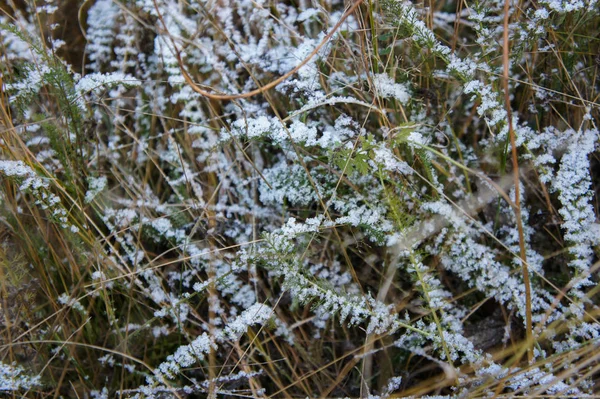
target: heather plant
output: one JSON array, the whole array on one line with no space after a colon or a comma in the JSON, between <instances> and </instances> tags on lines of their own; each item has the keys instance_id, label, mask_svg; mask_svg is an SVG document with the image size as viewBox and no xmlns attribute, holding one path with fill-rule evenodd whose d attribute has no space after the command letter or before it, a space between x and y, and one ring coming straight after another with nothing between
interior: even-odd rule
<instances>
[{"instance_id":1,"label":"heather plant","mask_svg":"<svg viewBox=\"0 0 600 399\"><path fill-rule=\"evenodd\" d=\"M599 309L597 304L600 227L598 223L598 88L600 7L595 0L543 1L410 2L401 0L314 1L28 0L0 5L0 181L0 393L14 397L142 398L225 397L459 397L590 397L598 392Z\"/></svg>"}]
</instances>

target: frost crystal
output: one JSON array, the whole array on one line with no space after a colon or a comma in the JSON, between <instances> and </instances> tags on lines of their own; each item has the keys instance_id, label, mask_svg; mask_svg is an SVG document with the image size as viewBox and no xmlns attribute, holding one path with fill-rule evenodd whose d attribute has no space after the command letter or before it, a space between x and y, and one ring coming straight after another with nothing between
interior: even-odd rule
<instances>
[{"instance_id":1,"label":"frost crystal","mask_svg":"<svg viewBox=\"0 0 600 399\"><path fill-rule=\"evenodd\" d=\"M563 205L559 211L564 220L562 226L565 231L565 239L574 244L568 249L574 258L569 264L581 278L574 288L594 283L590 280L589 268L592 262L593 252L592 247L600 243L600 225L596 223L594 210L591 203L593 196L591 189L590 167L588 157L593 152L598 135L598 130L589 130L577 133L573 138L561 160L559 170L553 183L553 189L559 192L559 199Z\"/></svg>"},{"instance_id":2,"label":"frost crystal","mask_svg":"<svg viewBox=\"0 0 600 399\"><path fill-rule=\"evenodd\" d=\"M0 392L11 392L23 390L29 390L41 385L40 376L33 377L26 375L24 368L14 363L11 365L0 362Z\"/></svg>"},{"instance_id":3,"label":"frost crystal","mask_svg":"<svg viewBox=\"0 0 600 399\"><path fill-rule=\"evenodd\" d=\"M373 76L373 81L377 90L377 94L384 98L388 98L391 97L396 99L402 104L408 103L410 96L408 89L404 84L395 83L387 74L378 74Z\"/></svg>"}]
</instances>

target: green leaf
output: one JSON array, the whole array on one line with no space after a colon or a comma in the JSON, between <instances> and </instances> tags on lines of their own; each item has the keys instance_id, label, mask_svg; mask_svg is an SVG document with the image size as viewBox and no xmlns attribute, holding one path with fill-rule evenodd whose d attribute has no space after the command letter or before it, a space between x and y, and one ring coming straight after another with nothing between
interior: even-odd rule
<instances>
[{"instance_id":1,"label":"green leaf","mask_svg":"<svg viewBox=\"0 0 600 399\"><path fill-rule=\"evenodd\" d=\"M417 126L413 123L408 122L401 124L397 127L395 129L393 141L398 145L402 144L402 143L406 142L411 133L415 130Z\"/></svg>"},{"instance_id":2,"label":"green leaf","mask_svg":"<svg viewBox=\"0 0 600 399\"><path fill-rule=\"evenodd\" d=\"M364 153L357 153L355 158L354 161L354 167L357 171L363 175L367 174L369 170L369 167L368 162L369 158L368 154Z\"/></svg>"},{"instance_id":3,"label":"green leaf","mask_svg":"<svg viewBox=\"0 0 600 399\"><path fill-rule=\"evenodd\" d=\"M379 35L377 39L381 41L386 41L390 39L393 35L393 33L392 32L389 32Z\"/></svg>"}]
</instances>

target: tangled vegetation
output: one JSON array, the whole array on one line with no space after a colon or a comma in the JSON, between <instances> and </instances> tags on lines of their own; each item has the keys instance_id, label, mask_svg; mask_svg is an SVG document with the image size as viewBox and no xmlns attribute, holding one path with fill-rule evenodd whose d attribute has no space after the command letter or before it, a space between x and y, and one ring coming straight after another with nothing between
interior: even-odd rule
<instances>
[{"instance_id":1,"label":"tangled vegetation","mask_svg":"<svg viewBox=\"0 0 600 399\"><path fill-rule=\"evenodd\" d=\"M0 9L0 394L12 397L74 398L297 397L431 398L512 397L585 397L599 392L600 347L598 191L600 187L599 137L600 5L594 0L495 0L420 2L401 0L199 0L8 0Z\"/></svg>"}]
</instances>

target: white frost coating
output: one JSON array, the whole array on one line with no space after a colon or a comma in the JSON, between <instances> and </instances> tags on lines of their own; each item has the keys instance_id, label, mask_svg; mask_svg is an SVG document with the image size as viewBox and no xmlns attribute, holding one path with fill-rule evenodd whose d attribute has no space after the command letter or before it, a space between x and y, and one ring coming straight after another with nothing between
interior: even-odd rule
<instances>
[{"instance_id":1,"label":"white frost coating","mask_svg":"<svg viewBox=\"0 0 600 399\"><path fill-rule=\"evenodd\" d=\"M183 66L200 86L221 93L245 93L291 70L309 54L344 13L343 2L279 2L232 0L206 4L219 23L199 15L194 5L174 0L133 0L138 11L151 17L138 22L113 0L95 0L89 13L88 32L89 75L81 79L74 73L67 94L74 105L79 95L92 99L114 84L108 103L86 102L86 112L78 116L86 130L92 114L101 139L81 146L83 160L89 160L87 177L118 171L121 183L100 215L113 245L102 246L110 260L102 270L115 280L126 269L131 278L121 281L159 318L150 325L124 327L170 336L163 341L183 340L157 361L158 370L137 393L146 397L202 395L208 387L239 379L245 372L203 381L205 357L218 343L220 360L253 322L261 326L273 315L276 333L291 343L298 328L295 311L283 324L268 307L256 303L262 288L280 289L313 311L301 328L314 337L339 335L334 323L400 338L401 347L446 370L448 360L458 360L479 375L481 370L517 389L553 384L553 370L543 368L519 382L500 366L478 363L483 355L460 333L470 322L461 296L452 299L445 285L456 279L513 310L511 323L524 317L524 285L516 263L520 237L510 207L500 207L496 240L488 240L476 225L440 198L465 199L474 187L453 158L474 169L494 170L495 144L505 144L499 132L506 132L506 107L499 79L502 24L501 2L480 2L460 13L434 12L433 26L425 22L432 13L405 0L382 2L380 10L392 5L393 41L373 36L391 50L388 64L373 76L370 93L365 91L366 72L360 61L360 25L352 15L342 26L318 56L271 92L214 106L183 82L173 45L180 47ZM536 125L530 117L559 99L551 80L533 73L531 102L520 104L519 57L531 54L523 45L543 41L560 13L580 10L596 0L542 0L522 13L523 21L510 9L511 74L510 93L526 123L513 123L522 160L531 160L559 208L567 251L574 255L571 270L576 277L586 277L598 226L590 209L589 162L594 141L575 132L545 132L544 125L560 118L540 118ZM53 63L35 62L36 69L22 68L12 89L36 102L17 122L32 153L56 179L64 178L61 156L40 117L51 118L55 107L33 92L52 84ZM405 322L401 322L396 304L366 284L366 295L349 271L364 264L376 273L402 268L389 283L402 279L401 290L411 287ZM599 328L581 323L587 304L565 306L564 298L550 317L569 323L569 339L556 335L554 351L568 351L599 337ZM16 194L18 213L25 216L32 190L47 202L54 187L50 174L34 166L21 172L11 164L0 176L29 191ZM522 217L529 270L543 273L544 264L535 258L534 223L528 223L528 206L539 202L523 198ZM532 309L535 322L553 299L545 284L532 278ZM424 101L411 101L411 90L423 84L420 70L422 60L433 68ZM386 243L424 254L410 266L406 259L394 265L397 249L377 247ZM478 381L457 369L459 386L451 392L462 397ZM470 28L451 49L440 43L450 38L454 21ZM85 199L89 203L108 184L105 178L90 180ZM98 292L112 284L101 271L91 273L91 286ZM399 387L400 376L378 385L383 398ZM412 247L411 226L423 221L424 239ZM215 390L215 395L242 394L241 382ZM145 83L139 90L125 90L126 72ZM573 65L574 84L582 84L584 66ZM594 109L589 105L582 127L594 126ZM427 145L440 149L441 158L426 150L416 155L413 150ZM540 48L540 52L564 51L559 42ZM430 317L416 317L432 310L440 315L438 327ZM164 257L170 267L153 268L157 256ZM441 268L452 273L452 281L436 277ZM106 397L110 393L100 385L91 396ZM385 15L377 15L377 24L388 32ZM569 108L580 105L560 102L567 121ZM61 129L71 122L65 114L56 124ZM559 395L565 386L559 383L547 391ZM347 265L343 247L356 254ZM497 333L508 341L513 326ZM204 302L209 283L217 293ZM71 128L66 143L78 147ZM417 167L429 173L425 181L416 175ZM152 163L165 174L148 173ZM66 203L76 219L81 216L72 204ZM561 74L550 61L547 73ZM203 313L212 310L211 329ZM491 217L481 230L492 231ZM59 299L70 305L69 291ZM431 197L439 187L445 195ZM173 377L178 383L170 385L164 379ZM7 45L9 61L15 49ZM452 131L459 121L464 131ZM489 132L497 138L481 140ZM446 143L457 132L459 140ZM446 227L438 232L437 219Z\"/></svg>"},{"instance_id":2,"label":"white frost coating","mask_svg":"<svg viewBox=\"0 0 600 399\"><path fill-rule=\"evenodd\" d=\"M185 368L191 367L198 362L204 359L211 349L217 349L216 341L221 341L224 339L238 339L246 330L250 326L256 324L262 324L272 316L272 309L266 305L260 304L254 304L225 327L222 333L218 331L214 338L209 337L208 333L203 333L195 339L189 344L181 346L154 370L154 374L160 381L165 379L173 379Z\"/></svg>"},{"instance_id":3,"label":"white frost coating","mask_svg":"<svg viewBox=\"0 0 600 399\"><path fill-rule=\"evenodd\" d=\"M224 329L224 333L230 340L236 340L240 338L242 334L244 334L250 326L264 323L272 316L273 310L268 306L261 303L256 303L246 310L239 316L227 325L228 326Z\"/></svg>"},{"instance_id":4,"label":"white frost coating","mask_svg":"<svg viewBox=\"0 0 600 399\"><path fill-rule=\"evenodd\" d=\"M13 362L11 365L0 362L0 392L12 392L22 390L28 390L41 385L40 378L39 376L32 377L25 374L25 369Z\"/></svg>"},{"instance_id":5,"label":"white frost coating","mask_svg":"<svg viewBox=\"0 0 600 399\"><path fill-rule=\"evenodd\" d=\"M109 393L107 388L105 387L103 387L101 391L97 390L94 390L90 391L90 397L93 399L108 399L109 397Z\"/></svg>"},{"instance_id":6,"label":"white frost coating","mask_svg":"<svg viewBox=\"0 0 600 399\"><path fill-rule=\"evenodd\" d=\"M57 299L57 301L61 304L74 309L83 314L87 314L86 310L85 309L81 303L76 299L75 298L71 298L67 293L62 293Z\"/></svg>"},{"instance_id":7,"label":"white frost coating","mask_svg":"<svg viewBox=\"0 0 600 399\"><path fill-rule=\"evenodd\" d=\"M202 360L213 346L216 350L216 346L212 341L210 337L205 333L204 333L195 339L188 345L180 346L173 355L169 355L166 360L157 367L154 372L157 377L164 377L169 379L173 379L180 372L182 368L190 367L197 362Z\"/></svg>"},{"instance_id":8,"label":"white frost coating","mask_svg":"<svg viewBox=\"0 0 600 399\"><path fill-rule=\"evenodd\" d=\"M403 174L408 175L412 174L413 170L406 162L397 159L397 157L387 148L382 145L375 149L374 150L375 157L374 161L378 164L382 166L385 170L393 172L399 172Z\"/></svg>"},{"instance_id":9,"label":"white frost coating","mask_svg":"<svg viewBox=\"0 0 600 399\"><path fill-rule=\"evenodd\" d=\"M86 49L90 62L89 69L98 70L102 64L106 62L110 59L112 51L111 47L114 40L114 34L113 30L118 19L119 9L118 5L112 0L97 0L89 9L87 22L88 24Z\"/></svg>"},{"instance_id":10,"label":"white frost coating","mask_svg":"<svg viewBox=\"0 0 600 399\"><path fill-rule=\"evenodd\" d=\"M88 203L92 202L95 197L106 187L107 183L107 179L104 175L96 178L92 177L88 178L88 190L85 196L85 202Z\"/></svg>"},{"instance_id":11,"label":"white frost coating","mask_svg":"<svg viewBox=\"0 0 600 399\"><path fill-rule=\"evenodd\" d=\"M574 258L568 265L575 269L579 275L586 276L577 283L577 287L585 285L593 284L589 277L589 270L594 253L592 247L600 242L600 227L595 221L595 212L592 204L593 194L591 187L592 183L589 170L590 166L588 156L594 151L594 147L598 134L598 130L588 130L577 134L568 146L567 152L563 155L558 173L553 181L553 189L559 192L559 199L563 206L559 211L563 219L562 227L566 231L565 239L573 244L568 250Z\"/></svg>"},{"instance_id":12,"label":"white frost coating","mask_svg":"<svg viewBox=\"0 0 600 399\"><path fill-rule=\"evenodd\" d=\"M41 88L44 80L45 75L51 73L50 69L47 65L39 64L39 65L27 67L26 77L14 83L6 84L6 90L16 92L9 100L14 101L19 98L37 94Z\"/></svg>"},{"instance_id":13,"label":"white frost coating","mask_svg":"<svg viewBox=\"0 0 600 399\"><path fill-rule=\"evenodd\" d=\"M35 62L35 52L30 47L28 43L7 29L3 29L0 38L0 42L3 49L3 56L6 60L21 59L26 60L31 62ZM34 25L33 25L21 18L18 23L26 30L30 29L34 31ZM7 24L12 22L8 16L0 15L0 24Z\"/></svg>"},{"instance_id":14,"label":"white frost coating","mask_svg":"<svg viewBox=\"0 0 600 399\"><path fill-rule=\"evenodd\" d=\"M121 85L133 87L140 86L142 82L130 75L127 75L121 72L115 72L106 74L100 73L94 73L87 75L79 80L75 85L75 89L77 93L76 103L80 109L85 110L85 95L89 93L97 93L102 90L114 87L114 86Z\"/></svg>"},{"instance_id":15,"label":"white frost coating","mask_svg":"<svg viewBox=\"0 0 600 399\"><path fill-rule=\"evenodd\" d=\"M395 83L393 79L386 74L378 74L373 76L373 82L376 88L378 95L384 98L394 98L403 104L407 104L410 99L410 95L408 89L405 84Z\"/></svg>"},{"instance_id":16,"label":"white frost coating","mask_svg":"<svg viewBox=\"0 0 600 399\"><path fill-rule=\"evenodd\" d=\"M39 177L32 169L21 161L14 161L2 160L0 163L0 172L9 177L14 177L24 179L21 184L20 189L23 190L28 189L37 190L43 188L48 188L48 182Z\"/></svg>"},{"instance_id":17,"label":"white frost coating","mask_svg":"<svg viewBox=\"0 0 600 399\"><path fill-rule=\"evenodd\" d=\"M130 86L139 86L142 82L130 75L125 74L121 72L115 72L113 73L95 73L89 74L79 80L76 85L76 90L82 93L92 92L119 84L124 84Z\"/></svg>"},{"instance_id":18,"label":"white frost coating","mask_svg":"<svg viewBox=\"0 0 600 399\"><path fill-rule=\"evenodd\" d=\"M329 96L331 97L313 99L297 111L296 111L291 115L292 117L303 114L308 111L325 105L346 104L354 104L362 106L368 108L375 110L373 111L381 112L381 110L373 105L349 96Z\"/></svg>"},{"instance_id":19,"label":"white frost coating","mask_svg":"<svg viewBox=\"0 0 600 399\"><path fill-rule=\"evenodd\" d=\"M550 8L550 10L554 11L561 14L573 12L578 11L584 9L588 9L589 11L593 11L593 8L596 3L596 1L569 0L551 0L549 1L544 1L540 2Z\"/></svg>"},{"instance_id":20,"label":"white frost coating","mask_svg":"<svg viewBox=\"0 0 600 399\"><path fill-rule=\"evenodd\" d=\"M313 146L317 144L317 129L314 127L310 127L304 123L296 120L292 124L289 128L290 135L294 141L298 143L302 143L307 146Z\"/></svg>"},{"instance_id":21,"label":"white frost coating","mask_svg":"<svg viewBox=\"0 0 600 399\"><path fill-rule=\"evenodd\" d=\"M40 206L41 209L47 209L53 219L59 223L62 228L67 228L71 227L68 223L65 209L62 207L60 198L49 191L49 184L48 180L43 178L36 174L34 170L23 162L19 161L2 160L0 163L0 174L13 179L20 184L19 189L22 191L27 191L31 193L36 200L35 204Z\"/></svg>"}]
</instances>

